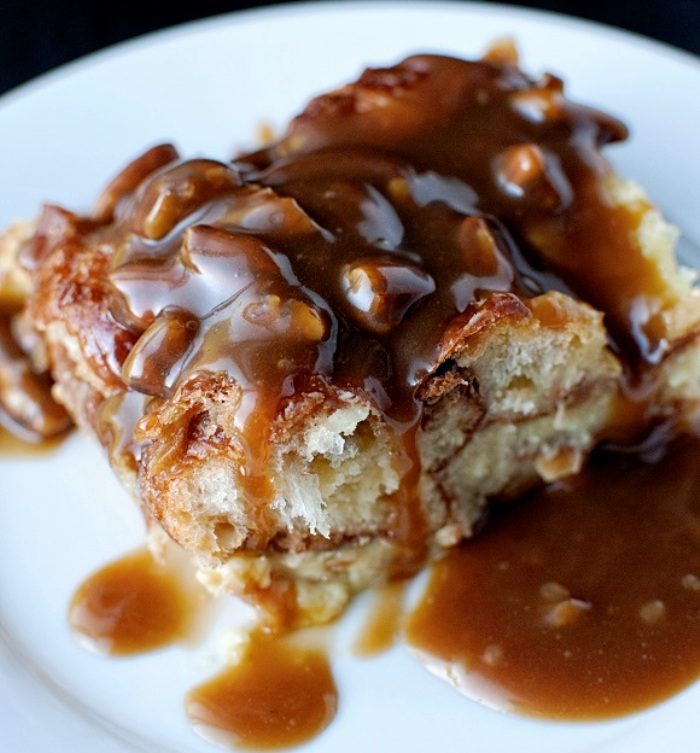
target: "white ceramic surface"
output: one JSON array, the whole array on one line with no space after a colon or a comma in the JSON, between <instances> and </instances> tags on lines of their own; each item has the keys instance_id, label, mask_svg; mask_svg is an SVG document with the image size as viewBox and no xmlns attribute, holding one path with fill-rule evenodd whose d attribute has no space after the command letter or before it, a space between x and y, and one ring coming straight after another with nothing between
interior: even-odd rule
<instances>
[{"instance_id":1,"label":"white ceramic surface","mask_svg":"<svg viewBox=\"0 0 700 753\"><path fill-rule=\"evenodd\" d=\"M354 77L364 65L388 63L414 51L444 51L466 56L479 54L495 36L516 35L529 71L549 69L565 77L570 95L622 115L633 129L629 144L609 150L620 170L642 182L692 240L700 240L698 124L700 120L700 64L692 56L623 32L558 16L490 5L420 3L318 4L224 16L139 39L66 66L0 99L0 225L35 212L40 200L52 199L73 207L86 207L109 175L148 144L173 139L186 154L230 155L236 146L250 143L260 121L282 124L311 94ZM54 455L14 460L0 456L0 750L9 753L126 753L130 751L204 753L213 749L190 731L181 707L186 689L216 671L222 661L216 635L241 617L234 603L227 606L209 640L197 649L175 648L133 659L105 660L83 651L74 643L65 622L66 606L74 586L97 566L140 544L143 533L138 514L116 483L99 451L84 439L75 435ZM340 715L327 731L307 746L309 751L469 751L473 753L574 753L592 751L698 750L700 735L695 716L700 700L700 684L648 712L613 722L597 724L555 724L502 715L464 699L410 658L402 646L371 662L354 659L348 649L362 608L362 599L335 631L333 661L341 693Z\"/></svg>"}]
</instances>

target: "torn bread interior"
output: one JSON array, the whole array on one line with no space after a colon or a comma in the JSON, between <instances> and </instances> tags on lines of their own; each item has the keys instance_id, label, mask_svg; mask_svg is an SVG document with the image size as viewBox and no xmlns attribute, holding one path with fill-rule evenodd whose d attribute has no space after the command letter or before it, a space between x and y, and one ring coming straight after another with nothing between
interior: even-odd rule
<instances>
[{"instance_id":1,"label":"torn bread interior","mask_svg":"<svg viewBox=\"0 0 700 753\"><path fill-rule=\"evenodd\" d=\"M674 255L675 231L635 186L614 175L600 148L627 137L625 127L612 117L568 101L556 76L528 77L503 49L477 62L420 54L390 68L366 70L356 82L312 100L276 144L227 162L205 159L183 160L170 145L155 147L133 162L106 188L89 215L46 205L31 230L7 235L0 258L18 260L20 278L30 292L21 320L30 332L28 350L51 365L55 395L79 425L96 436L108 451L113 467L153 523L198 557L201 578L213 590L231 590L263 603L278 621L317 622L335 617L354 591L387 578L413 572L428 558L474 534L489 504L512 498L535 485L576 473L597 441L638 441L653 424L688 422L700 399L700 303L689 276L678 267Z\"/></svg>"}]
</instances>

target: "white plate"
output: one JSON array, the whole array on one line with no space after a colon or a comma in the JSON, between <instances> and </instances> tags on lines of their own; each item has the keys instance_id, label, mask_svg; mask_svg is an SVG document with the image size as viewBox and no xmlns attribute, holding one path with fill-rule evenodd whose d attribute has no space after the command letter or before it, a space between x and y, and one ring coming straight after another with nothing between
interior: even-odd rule
<instances>
[{"instance_id":1,"label":"white plate","mask_svg":"<svg viewBox=\"0 0 700 753\"><path fill-rule=\"evenodd\" d=\"M555 15L490 5L434 3L323 4L270 9L212 19L136 40L71 64L0 99L0 225L33 213L44 198L76 207L87 206L112 172L146 145L172 138L185 152L229 156L237 145L250 144L256 126L264 120L280 124L314 93L354 77L365 64L389 63L413 51L439 51L475 56L496 36L514 34L520 43L528 70L550 69L566 78L570 95L622 115L633 128L629 144L611 150L620 170L643 183L692 239L700 239L698 124L700 120L700 66L694 57L629 34ZM140 544L143 533L138 513L116 484L98 450L76 435L53 456L19 460L0 459L0 750L15 753L211 752L211 747L193 734L185 720L181 702L187 689L217 670L220 660L215 637L197 649L175 648L131 660L101 660L76 646L66 626L65 607L76 584L99 565ZM597 724L554 724L501 715L464 699L426 671L401 648L367 663L352 658L348 649L361 604L339 625L332 659L342 695L337 721L307 747L309 751L468 750L474 753L535 752L690 750L700 739L696 716L700 700L700 684L648 712L613 722ZM237 619L233 605L221 625Z\"/></svg>"}]
</instances>

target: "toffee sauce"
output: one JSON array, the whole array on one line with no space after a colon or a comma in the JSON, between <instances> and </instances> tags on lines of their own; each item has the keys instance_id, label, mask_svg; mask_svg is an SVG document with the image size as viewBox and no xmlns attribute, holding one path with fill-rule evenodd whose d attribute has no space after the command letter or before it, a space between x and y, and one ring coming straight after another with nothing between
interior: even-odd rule
<instances>
[{"instance_id":1,"label":"toffee sauce","mask_svg":"<svg viewBox=\"0 0 700 753\"><path fill-rule=\"evenodd\" d=\"M76 591L71 601L68 614L69 624L79 642L95 652L115 656L127 656L154 650L187 639L193 630L200 602L185 588L181 572L156 562L148 550L143 549L126 556L102 568L87 579Z\"/></svg>"},{"instance_id":2,"label":"toffee sauce","mask_svg":"<svg viewBox=\"0 0 700 753\"><path fill-rule=\"evenodd\" d=\"M291 641L283 635L258 630L252 632L243 657L215 677L189 692L185 704L187 714L197 732L211 741L238 747L264 749L288 747L299 744L319 734L332 720L337 710L338 694L328 660L323 650ZM89 577L75 592L68 611L69 624L80 644L94 652L115 657L129 656L159 649L189 639L199 621L204 601L186 587L182 573L170 563L159 564L145 548L112 562Z\"/></svg>"},{"instance_id":3,"label":"toffee sauce","mask_svg":"<svg viewBox=\"0 0 700 753\"><path fill-rule=\"evenodd\" d=\"M476 694L496 706L542 717L581 720L613 717L641 710L681 690L700 676L700 439L676 440L661 460L651 462L623 453L597 453L582 474L538 491L520 502L494 508L494 520L472 541L450 552L435 566L425 595L407 622L407 641L436 673L447 677L467 694Z\"/></svg>"},{"instance_id":4,"label":"toffee sauce","mask_svg":"<svg viewBox=\"0 0 700 753\"><path fill-rule=\"evenodd\" d=\"M400 635L404 612L406 581L395 580L377 589L372 595L372 600L363 625L354 643L354 653L360 657L367 658L376 656L393 647Z\"/></svg>"},{"instance_id":5,"label":"toffee sauce","mask_svg":"<svg viewBox=\"0 0 700 753\"><path fill-rule=\"evenodd\" d=\"M405 582L397 581L377 591L354 650L362 656L374 656L391 647L404 622L406 642L430 668L495 706L547 718L585 720L610 718L642 709L681 690L700 675L700 469L697 464L700 438L682 438L670 445L662 457L648 458L618 451L599 451L581 475L556 483L517 502L493 506L494 520L475 539L449 552L434 568L427 589L416 608L404 613ZM332 722L339 696L324 652L291 641L284 635L256 630L242 659L188 694L185 709L198 733L215 742L251 748L289 747L310 739ZM71 625L85 645L104 654L125 655L155 649L188 636L193 612L179 574L157 565L145 550L111 564L87 580L77 591L69 611Z\"/></svg>"},{"instance_id":6,"label":"toffee sauce","mask_svg":"<svg viewBox=\"0 0 700 753\"><path fill-rule=\"evenodd\" d=\"M298 745L318 735L334 718L338 705L338 694L328 661L324 653L317 649L307 648L255 631L243 659L216 677L191 691L186 698L186 711L197 732L213 742L244 748L271 749Z\"/></svg>"}]
</instances>

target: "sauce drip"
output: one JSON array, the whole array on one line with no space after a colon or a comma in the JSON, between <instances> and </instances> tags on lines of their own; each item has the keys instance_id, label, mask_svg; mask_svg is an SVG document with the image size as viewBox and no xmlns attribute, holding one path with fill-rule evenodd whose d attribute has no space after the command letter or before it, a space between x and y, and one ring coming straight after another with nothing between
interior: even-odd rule
<instances>
[{"instance_id":1,"label":"sauce drip","mask_svg":"<svg viewBox=\"0 0 700 753\"><path fill-rule=\"evenodd\" d=\"M197 732L213 742L245 748L268 749L288 747L302 743L319 734L334 719L338 704L337 691L327 659L322 651L297 646L262 633L254 633L243 660L189 693L186 702L186 711Z\"/></svg>"},{"instance_id":2,"label":"sauce drip","mask_svg":"<svg viewBox=\"0 0 700 753\"><path fill-rule=\"evenodd\" d=\"M393 581L378 589L372 596L372 602L365 622L354 644L354 652L361 657L374 657L390 649L398 639L404 612L404 606L406 585L405 581Z\"/></svg>"},{"instance_id":3,"label":"sauce drip","mask_svg":"<svg viewBox=\"0 0 700 753\"><path fill-rule=\"evenodd\" d=\"M108 565L89 577L76 591L71 601L68 616L70 626L81 643L95 652L115 656L127 656L161 648L189 637L195 620L197 600L186 590L181 574L155 562L148 550L140 550Z\"/></svg>"},{"instance_id":4,"label":"sauce drip","mask_svg":"<svg viewBox=\"0 0 700 753\"><path fill-rule=\"evenodd\" d=\"M231 437L243 506L259 511L260 524L244 548L251 553L270 550L276 530L265 521L274 493L269 471L271 426L290 401L320 384L369 396L394 436L392 456L402 481L388 538L404 548L395 570L410 573L422 563L425 536L417 491L420 463L415 440L423 409L419 391L445 360L451 334L468 324L478 310L557 289L585 299L603 311L631 387L667 354L662 315L677 303L659 268L640 249L638 234L645 208L618 206L601 147L626 138L626 128L614 118L564 100L562 82L548 74L535 82L504 60L469 62L423 54L388 69L368 69L356 83L312 101L278 143L228 164L206 159L183 161L171 146L157 146L130 165L108 186L87 218L54 206L46 206L22 257L26 269L59 287L63 318L83 339L81 345L105 388L95 407L99 433L117 465L139 471L142 437L156 408L193 380L222 377L236 383ZM619 455L601 455L581 477L551 487L503 514L500 524L438 564L426 598L411 620L409 635L415 646L501 690L506 701L529 713L578 718L609 716L645 706L690 682L698 673L698 517L693 505L698 481L691 442L654 465ZM324 728L335 712L337 696L326 658L256 634L244 661L190 694L187 710L197 727L224 740L265 748L302 741ZM78 589L69 614L74 629L93 649L126 655L182 639L189 623L187 602L176 583L141 552L102 570ZM377 607L360 647L369 654L391 644L399 618L399 593ZM279 622L293 624L292 585L280 582L261 597L277 600ZM630 399L619 402L620 424L636 427L645 407L628 384ZM0 321L0 369L26 366ZM60 275L72 264L94 283L82 301ZM197 430L196 407L173 430L171 447Z\"/></svg>"},{"instance_id":5,"label":"sauce drip","mask_svg":"<svg viewBox=\"0 0 700 753\"><path fill-rule=\"evenodd\" d=\"M581 475L537 492L524 502L494 510L495 519L477 539L451 552L436 565L424 597L408 622L407 637L429 666L465 691L497 705L534 715L566 719L599 719L633 712L665 699L698 678L700 671L700 467L697 462L700 439L687 439L671 445L662 459L650 463L626 454L597 454Z\"/></svg>"}]
</instances>

